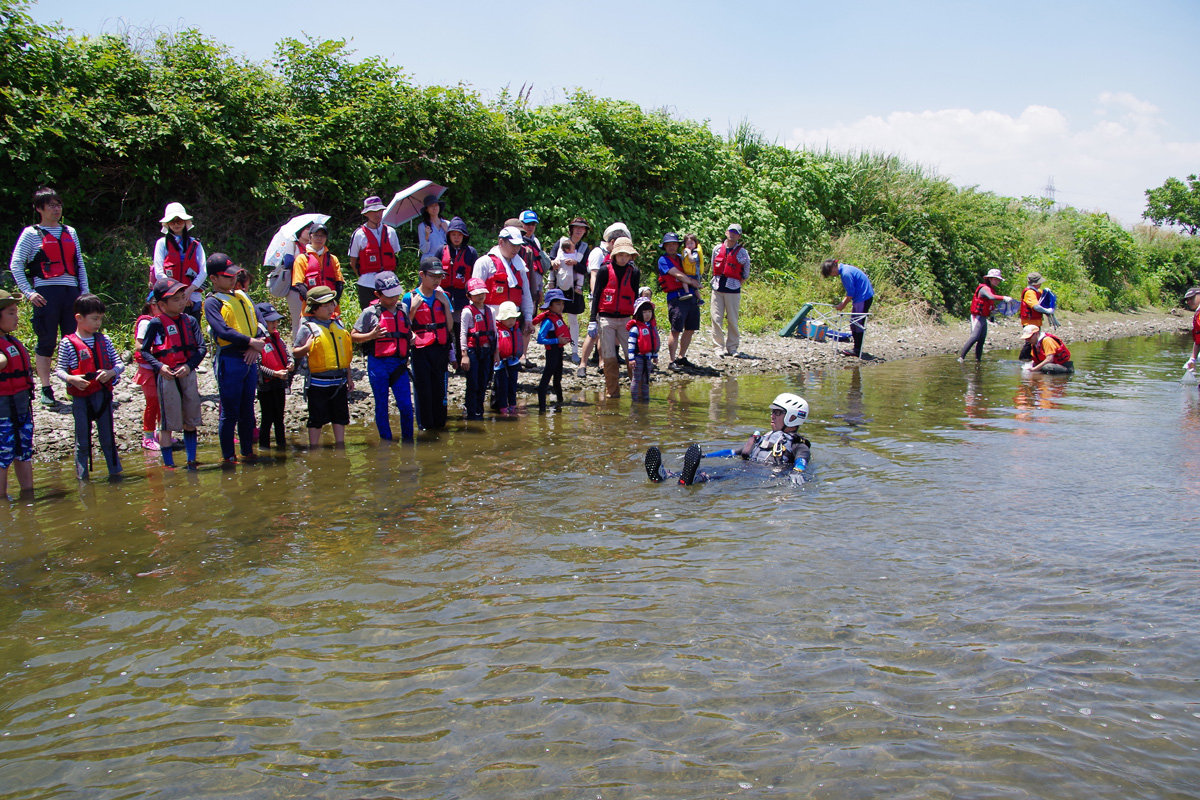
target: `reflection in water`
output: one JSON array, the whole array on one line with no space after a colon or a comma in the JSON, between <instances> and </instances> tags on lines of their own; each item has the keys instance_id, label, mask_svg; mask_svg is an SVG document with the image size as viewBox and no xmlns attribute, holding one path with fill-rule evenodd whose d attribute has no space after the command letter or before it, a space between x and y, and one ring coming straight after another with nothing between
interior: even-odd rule
<instances>
[{"instance_id":1,"label":"reflection in water","mask_svg":"<svg viewBox=\"0 0 1200 800\"><path fill-rule=\"evenodd\" d=\"M1014 365L990 362L967 373L967 426L963 425L962 367L949 357L803 375L654 384L648 408L604 404L439 433L413 445L383 445L356 427L346 450L300 454L232 472L164 473L1 509L0 669L7 699L0 707L0 797L704 797L758 792L787 797L1074 797L1189 797L1199 784L1195 578L1200 402L1174 382L1179 343L1163 336L1103 347L1080 344L1075 378L1024 380ZM806 396L819 481L802 489L745 479L689 488L648 483L639 461L648 443L679 453L690 441L732 445L763 425L765 407L782 390ZM1054 513L1017 512L1034 497Z\"/></svg>"}]
</instances>

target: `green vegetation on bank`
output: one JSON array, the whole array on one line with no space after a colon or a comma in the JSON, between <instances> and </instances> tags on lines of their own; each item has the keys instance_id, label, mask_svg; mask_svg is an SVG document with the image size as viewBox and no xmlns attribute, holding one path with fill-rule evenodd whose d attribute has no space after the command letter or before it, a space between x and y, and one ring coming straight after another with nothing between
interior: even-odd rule
<instances>
[{"instance_id":1,"label":"green vegetation on bank","mask_svg":"<svg viewBox=\"0 0 1200 800\"><path fill-rule=\"evenodd\" d=\"M748 327L764 330L792 314L801 298L833 300L839 287L815 275L823 257L838 257L867 269L878 287L881 307L964 315L980 275L996 266L1004 272L1006 293L1019 291L1025 271L1041 270L1068 310L1121 309L1150 304L1174 304L1183 287L1200 281L1200 240L1148 227L1129 232L1102 214L1050 209L1042 200L1004 198L976 188L960 188L920 166L889 155L798 151L767 142L747 124L723 138L702 124L579 91L556 104L536 107L506 92L490 102L466 86L420 87L380 59L355 60L343 42L283 40L271 65L247 61L193 30L142 41L131 35L81 37L31 21L24 0L0 0L0 163L7 178L0 187L0 247L9 252L18 231L32 220L28 198L39 184L50 183L65 196L67 222L80 229L94 288L114 302L115 322L132 318L138 311L158 219L167 201L180 200L198 218L196 232L210 252L224 250L248 266L257 265L276 227L303 210L331 213L334 242L347 242L366 194L390 194L422 177L448 186L448 211L466 218L477 245L485 244L503 220L529 206L538 210L546 243L579 214L599 229L618 218L631 226L639 249L650 256L665 230L695 231L710 249L730 221L742 222L755 260L755 283L771 283L772 291L747 293ZM416 261L410 249L402 261L410 284Z\"/></svg>"}]
</instances>

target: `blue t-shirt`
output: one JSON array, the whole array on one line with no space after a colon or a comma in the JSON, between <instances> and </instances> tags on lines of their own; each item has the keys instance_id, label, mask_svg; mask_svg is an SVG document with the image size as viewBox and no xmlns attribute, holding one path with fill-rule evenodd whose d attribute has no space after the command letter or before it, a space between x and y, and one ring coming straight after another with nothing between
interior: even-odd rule
<instances>
[{"instance_id":1,"label":"blue t-shirt","mask_svg":"<svg viewBox=\"0 0 1200 800\"><path fill-rule=\"evenodd\" d=\"M839 267L839 274L847 296L855 303L863 302L868 299L872 298L874 294L873 287L869 278L861 269L849 264L841 263Z\"/></svg>"}]
</instances>

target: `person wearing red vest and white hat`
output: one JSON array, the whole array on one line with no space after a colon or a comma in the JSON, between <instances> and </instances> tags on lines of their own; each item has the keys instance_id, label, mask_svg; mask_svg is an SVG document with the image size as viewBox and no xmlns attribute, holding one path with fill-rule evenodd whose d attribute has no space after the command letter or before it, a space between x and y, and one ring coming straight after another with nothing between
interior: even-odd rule
<instances>
[{"instance_id":1,"label":"person wearing red vest and white hat","mask_svg":"<svg viewBox=\"0 0 1200 800\"><path fill-rule=\"evenodd\" d=\"M1192 287L1185 293L1184 302L1188 309L1195 312L1192 322L1191 334L1193 341L1191 356L1184 366L1184 370L1194 370L1197 362L1197 358L1200 354L1200 287Z\"/></svg>"},{"instance_id":2,"label":"person wearing red vest and white hat","mask_svg":"<svg viewBox=\"0 0 1200 800\"><path fill-rule=\"evenodd\" d=\"M207 277L206 268L207 255L201 242L190 234L194 225L193 218L181 203L173 202L167 205L160 223L163 236L157 240L153 253L150 280L151 288L158 281L168 278L188 285L190 306L188 312L199 321L203 301L202 290Z\"/></svg>"},{"instance_id":3,"label":"person wearing red vest and white hat","mask_svg":"<svg viewBox=\"0 0 1200 800\"><path fill-rule=\"evenodd\" d=\"M365 198L362 213L366 218L366 223L355 230L349 249L350 265L357 275L357 292L360 308L366 308L375 298L374 291L376 276L382 272L395 272L400 245L395 229L383 223L382 219L386 206L379 197L375 195Z\"/></svg>"},{"instance_id":4,"label":"person wearing red vest and white hat","mask_svg":"<svg viewBox=\"0 0 1200 800\"><path fill-rule=\"evenodd\" d=\"M18 238L9 264L18 289L33 306L32 326L37 338L35 349L35 365L41 389L39 401L43 406L52 407L56 404L51 386L52 358L60 337L75 332L74 300L89 292L88 279L78 235L74 229L61 223L63 204L58 192L48 187L41 187L34 194L32 204L40 223L25 228Z\"/></svg>"},{"instance_id":5,"label":"person wearing red vest and white hat","mask_svg":"<svg viewBox=\"0 0 1200 800\"><path fill-rule=\"evenodd\" d=\"M742 229L741 224L731 224L726 231L726 239L714 250L712 277L711 337L718 356L743 356L738 350L740 338L738 325L741 287L748 278L751 264L749 254L741 243ZM729 321L727 333L722 330L722 319Z\"/></svg>"},{"instance_id":6,"label":"person wearing red vest and white hat","mask_svg":"<svg viewBox=\"0 0 1200 800\"><path fill-rule=\"evenodd\" d=\"M992 315L994 302L1012 300L1009 296L996 294L1003 276L999 269L991 269L975 290L970 308L971 322L971 335L960 350L958 361L963 362L971 347L975 346L975 359L980 361L987 333L988 318Z\"/></svg>"}]
</instances>

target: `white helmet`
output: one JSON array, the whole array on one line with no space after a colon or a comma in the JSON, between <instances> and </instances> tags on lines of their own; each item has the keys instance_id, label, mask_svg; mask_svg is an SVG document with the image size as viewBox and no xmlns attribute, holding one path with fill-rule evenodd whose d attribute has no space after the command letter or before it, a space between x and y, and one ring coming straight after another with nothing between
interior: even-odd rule
<instances>
[{"instance_id":1,"label":"white helmet","mask_svg":"<svg viewBox=\"0 0 1200 800\"><path fill-rule=\"evenodd\" d=\"M808 404L802 397L789 393L784 393L777 396L770 406L774 408L778 408L784 411L784 427L797 427L804 422L808 414Z\"/></svg>"}]
</instances>

